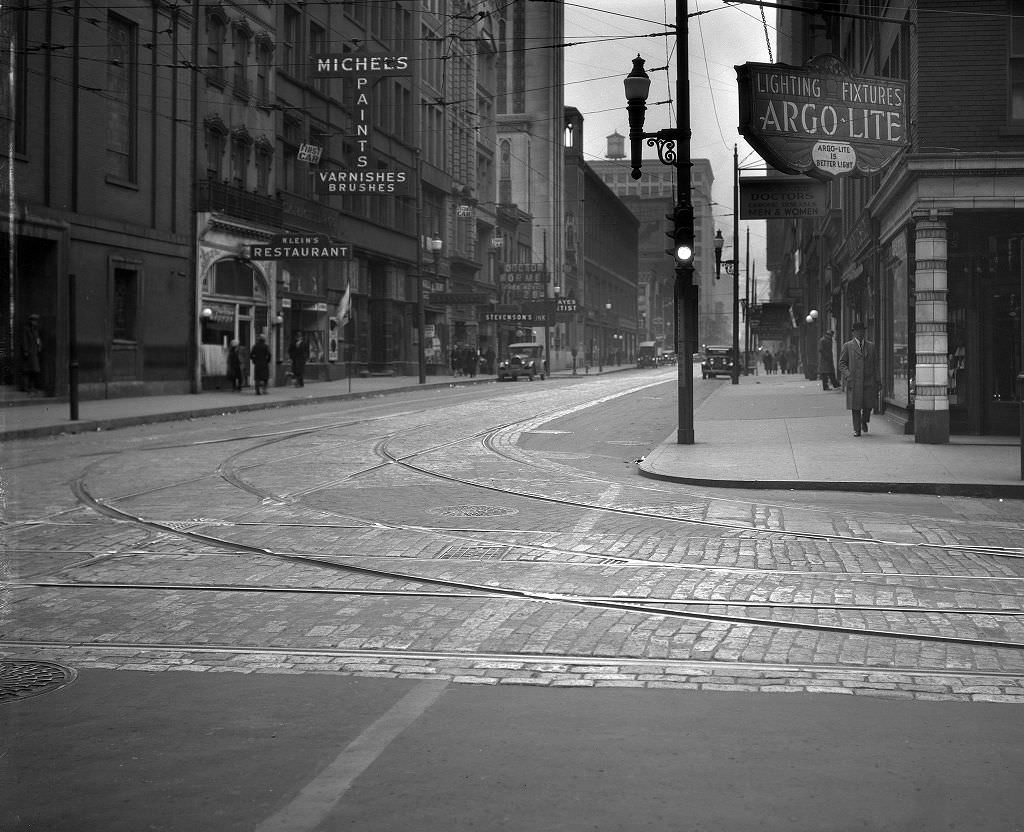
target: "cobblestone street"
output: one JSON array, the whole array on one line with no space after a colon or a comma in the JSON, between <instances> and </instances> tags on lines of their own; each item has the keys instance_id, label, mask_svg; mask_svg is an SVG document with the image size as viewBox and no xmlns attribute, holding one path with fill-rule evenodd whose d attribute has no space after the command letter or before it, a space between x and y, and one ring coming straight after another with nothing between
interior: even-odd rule
<instances>
[{"instance_id":1,"label":"cobblestone street","mask_svg":"<svg viewBox=\"0 0 1024 832\"><path fill-rule=\"evenodd\" d=\"M23 444L11 477L6 602L0 623L7 655L98 668L255 673L332 672L486 685L609 686L711 690L815 691L924 699L940 698L1024 702L1024 625L1018 506L982 500L947 501L939 515L921 513L906 498L856 499L848 508L785 493L723 493L640 479L628 463L610 473L602 455L576 442L573 426L599 399L607 420L603 437L587 436L621 459L632 451L614 444L633 397L660 389L625 375L595 385L509 391L497 396L466 390L439 404L397 398L348 408L342 416L321 408L194 422L183 429L128 429L112 434ZM559 450L529 450L537 440L554 437Z\"/></svg>"}]
</instances>

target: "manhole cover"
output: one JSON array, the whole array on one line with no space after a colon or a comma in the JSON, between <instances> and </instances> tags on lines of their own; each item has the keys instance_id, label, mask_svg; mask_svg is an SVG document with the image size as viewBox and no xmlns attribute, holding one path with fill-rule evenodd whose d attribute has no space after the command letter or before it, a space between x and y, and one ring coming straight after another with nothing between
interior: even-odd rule
<instances>
[{"instance_id":1,"label":"manhole cover","mask_svg":"<svg viewBox=\"0 0 1024 832\"><path fill-rule=\"evenodd\" d=\"M57 690L73 681L77 674L75 670L55 663L31 661L0 661L0 701L8 701L25 698Z\"/></svg>"},{"instance_id":2,"label":"manhole cover","mask_svg":"<svg viewBox=\"0 0 1024 832\"><path fill-rule=\"evenodd\" d=\"M430 514L448 517L485 517L508 516L518 514L518 510L506 507L483 505L462 505L460 506L441 506L429 510Z\"/></svg>"}]
</instances>

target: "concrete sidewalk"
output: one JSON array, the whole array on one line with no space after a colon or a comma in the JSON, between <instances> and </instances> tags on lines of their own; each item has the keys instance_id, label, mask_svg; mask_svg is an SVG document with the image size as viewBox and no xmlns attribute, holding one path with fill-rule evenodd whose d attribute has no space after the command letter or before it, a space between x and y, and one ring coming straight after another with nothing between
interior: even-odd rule
<instances>
[{"instance_id":1,"label":"concrete sidewalk","mask_svg":"<svg viewBox=\"0 0 1024 832\"><path fill-rule=\"evenodd\" d=\"M374 376L309 383L303 387L285 386L271 387L266 396L256 397L251 386L242 391L222 390L206 390L199 394L125 397L79 401L78 420L71 421L69 403L66 398L25 398L24 394L16 394L16 399L0 405L0 442L12 440L113 429L153 423L183 420L241 412L299 405L317 402L359 399L394 393L492 383L498 381L495 375L482 374L474 377L458 376L427 376L421 386L416 376ZM634 365L623 364L585 371L557 370L550 374L551 378L587 378L635 369Z\"/></svg>"},{"instance_id":2,"label":"concrete sidewalk","mask_svg":"<svg viewBox=\"0 0 1024 832\"><path fill-rule=\"evenodd\" d=\"M0 409L0 441L104 430L144 424L191 419L230 413L300 405L316 402L364 398L391 393L495 382L495 375L474 377L428 376L425 385L420 385L417 378L408 376L356 378L325 382L311 382L303 387L285 386L270 388L266 396L256 397L251 387L241 391L223 390L207 390L200 394L128 397L80 401L77 421L71 421L69 401L54 399L31 399Z\"/></svg>"},{"instance_id":3,"label":"concrete sidewalk","mask_svg":"<svg viewBox=\"0 0 1024 832\"><path fill-rule=\"evenodd\" d=\"M1014 437L954 437L948 445L919 444L883 416L873 416L869 433L855 438L842 391L823 391L819 383L794 376L769 375L741 377L739 385L696 380L695 384L718 384L711 396L695 409L695 445L678 445L674 433L639 464L640 473L651 478L711 486L774 489L798 489L937 494L1024 499L1019 441Z\"/></svg>"}]
</instances>

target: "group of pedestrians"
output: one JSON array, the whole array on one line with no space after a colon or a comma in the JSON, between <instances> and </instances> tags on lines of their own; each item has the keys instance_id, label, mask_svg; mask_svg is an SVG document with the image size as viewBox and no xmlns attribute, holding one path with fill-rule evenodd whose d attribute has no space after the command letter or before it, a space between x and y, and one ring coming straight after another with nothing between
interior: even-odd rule
<instances>
[{"instance_id":1,"label":"group of pedestrians","mask_svg":"<svg viewBox=\"0 0 1024 832\"><path fill-rule=\"evenodd\" d=\"M852 327L852 337L842 345L838 367L846 397L846 408L851 411L854 436L858 437L868 432L871 413L877 402L880 386L877 350L873 343L865 339L865 324L857 320ZM818 341L818 368L823 390L840 389L833 357L833 344L834 332L830 329Z\"/></svg>"},{"instance_id":2,"label":"group of pedestrians","mask_svg":"<svg viewBox=\"0 0 1024 832\"><path fill-rule=\"evenodd\" d=\"M272 356L264 334L259 334L251 349L244 345L237 339L233 339L230 343L227 359L228 375L233 390L240 391L248 386L249 372L249 365L252 364L252 379L256 395L266 395L269 382L269 370Z\"/></svg>"},{"instance_id":3,"label":"group of pedestrians","mask_svg":"<svg viewBox=\"0 0 1024 832\"><path fill-rule=\"evenodd\" d=\"M478 348L456 345L450 351L450 366L453 376L475 377L479 373L494 374L496 354L491 346L484 353Z\"/></svg>"},{"instance_id":4,"label":"group of pedestrians","mask_svg":"<svg viewBox=\"0 0 1024 832\"><path fill-rule=\"evenodd\" d=\"M761 356L761 360L766 374L782 374L797 373L799 369L799 362L796 350L792 348L780 349L777 354L773 354L770 349L764 349Z\"/></svg>"}]
</instances>

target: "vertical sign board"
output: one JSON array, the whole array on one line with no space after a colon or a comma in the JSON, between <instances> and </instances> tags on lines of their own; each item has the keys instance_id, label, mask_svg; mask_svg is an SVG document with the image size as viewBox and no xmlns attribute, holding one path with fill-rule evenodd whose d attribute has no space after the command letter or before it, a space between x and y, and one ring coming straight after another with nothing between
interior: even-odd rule
<instances>
[{"instance_id":1,"label":"vertical sign board","mask_svg":"<svg viewBox=\"0 0 1024 832\"><path fill-rule=\"evenodd\" d=\"M547 293L548 275L545 264L537 263L506 263L503 267L503 273L499 280L499 304L513 304L544 299Z\"/></svg>"},{"instance_id":2,"label":"vertical sign board","mask_svg":"<svg viewBox=\"0 0 1024 832\"><path fill-rule=\"evenodd\" d=\"M850 174L866 175L880 171L907 143L907 84L902 80L878 77L854 76L838 57L827 55L813 58L803 66L751 63L736 67L739 86L740 132L760 155L777 170L789 174L803 173L821 179Z\"/></svg>"},{"instance_id":3,"label":"vertical sign board","mask_svg":"<svg viewBox=\"0 0 1024 832\"><path fill-rule=\"evenodd\" d=\"M348 77L353 79L355 94L354 108L357 152L353 168L326 168L315 171L315 191L324 194L407 194L412 184L408 169L376 166L370 153L371 144L370 123L371 104L370 97L374 83L384 76L410 76L411 57L378 53L320 54L314 57L314 76L322 78L331 77Z\"/></svg>"}]
</instances>

